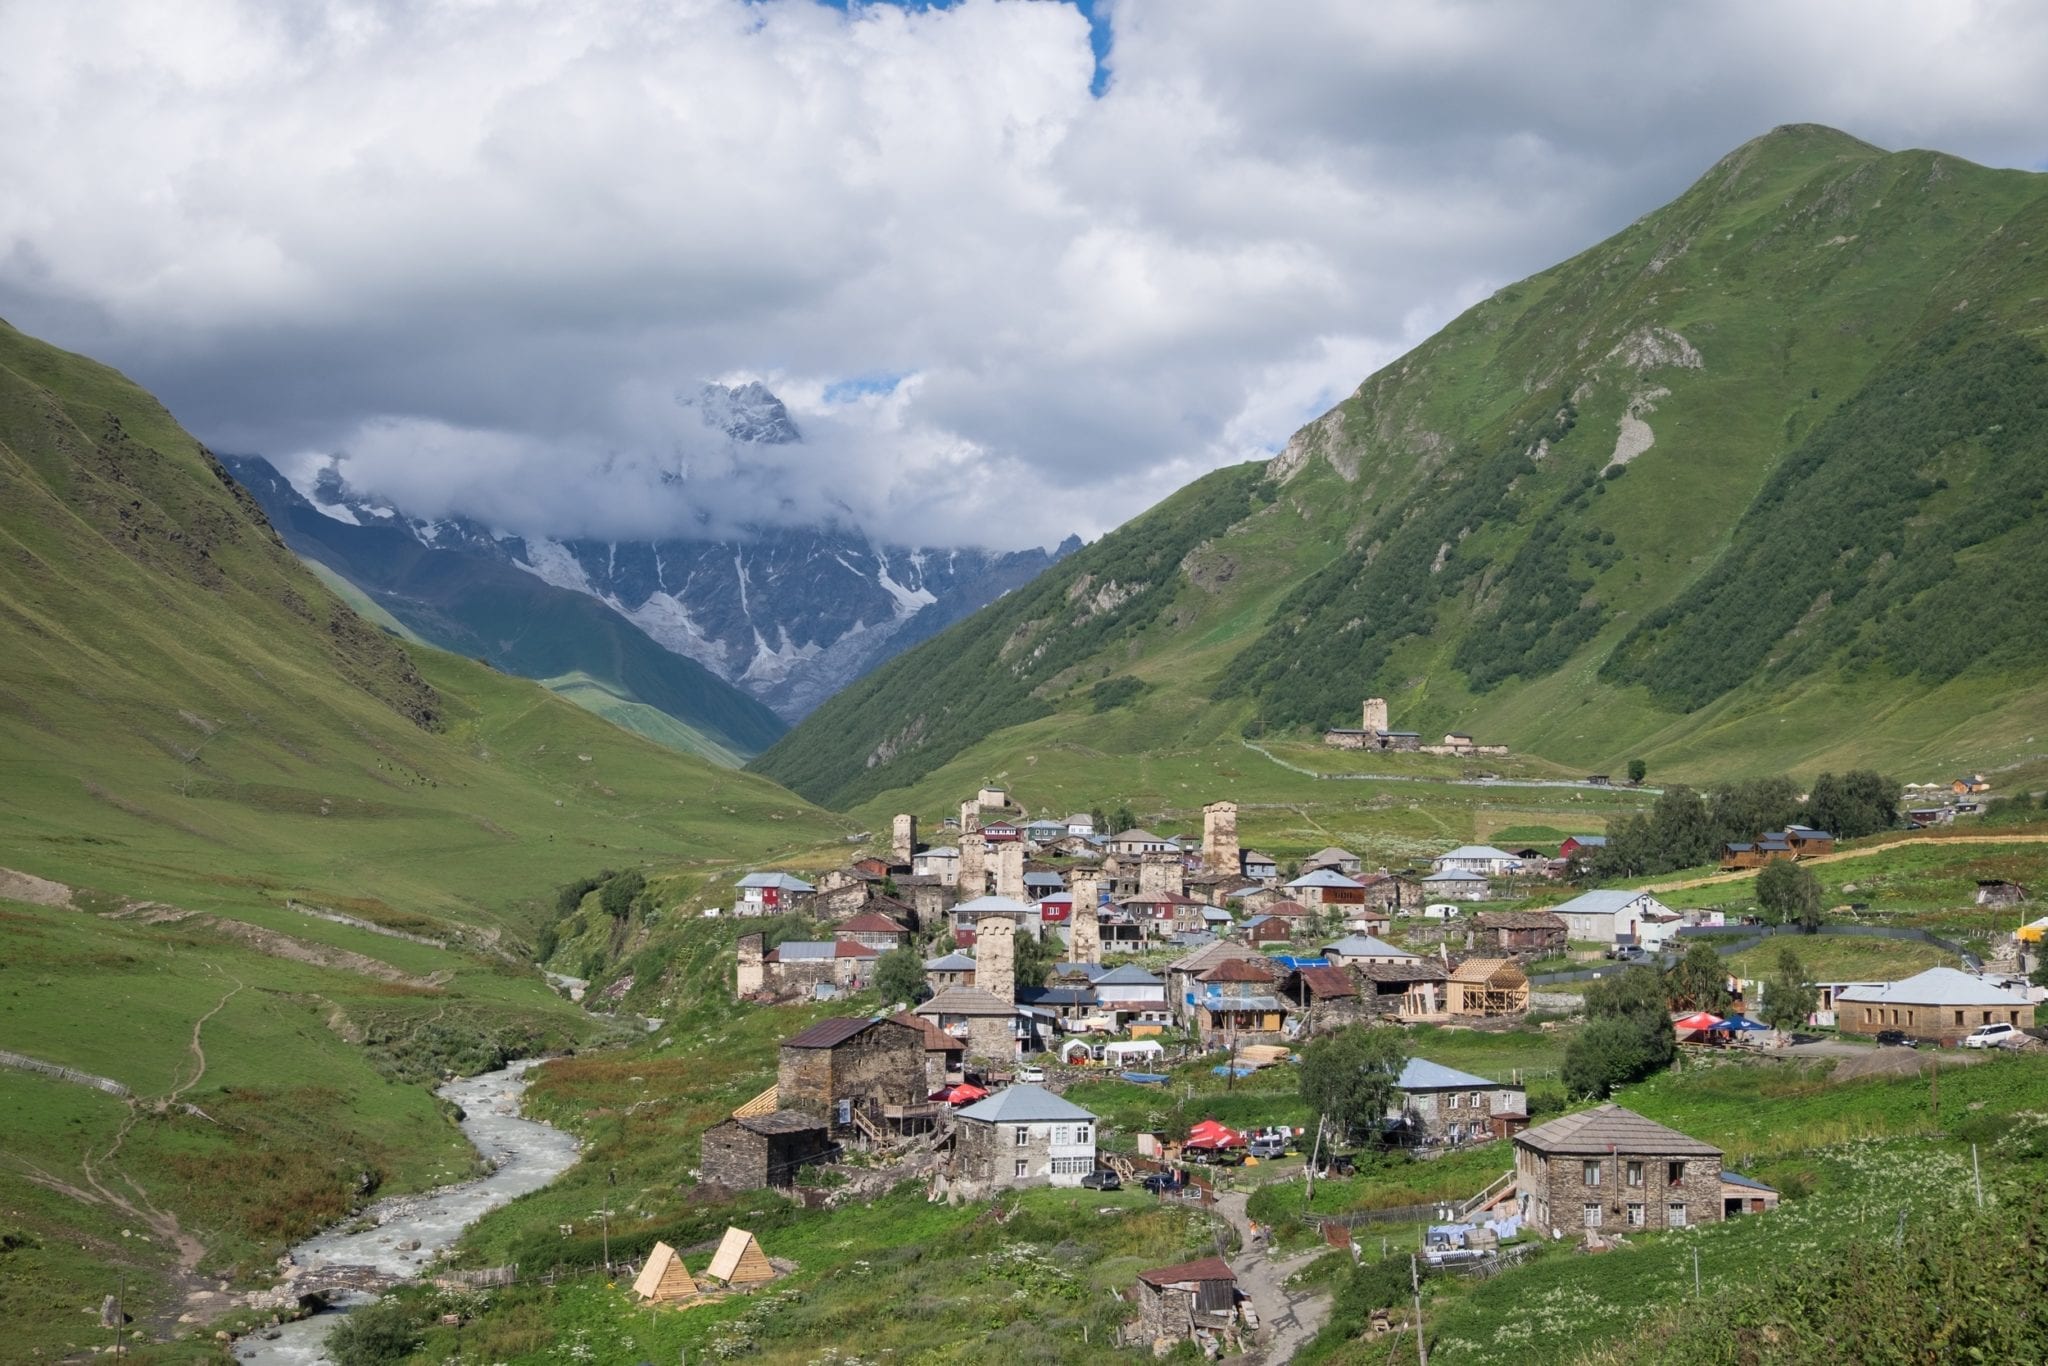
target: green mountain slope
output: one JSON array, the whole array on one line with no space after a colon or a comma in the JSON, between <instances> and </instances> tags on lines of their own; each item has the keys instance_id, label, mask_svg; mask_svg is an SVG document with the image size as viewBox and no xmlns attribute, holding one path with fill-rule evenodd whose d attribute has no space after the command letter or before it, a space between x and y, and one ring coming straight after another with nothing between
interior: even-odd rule
<instances>
[{"instance_id":1,"label":"green mountain slope","mask_svg":"<svg viewBox=\"0 0 2048 1366\"><path fill-rule=\"evenodd\" d=\"M680 870L719 884L737 867L838 841L845 824L762 779L658 747L524 680L399 640L355 614L284 548L253 504L156 402L117 373L0 327L0 1047L122 1082L134 1100L28 1072L0 1069L0 1234L4 1234L0 1335L19 1354L64 1355L97 1343L80 1313L124 1273L141 1328L180 1334L181 1292L268 1268L284 1242L347 1210L369 1185L387 1194L461 1174L468 1152L423 1085L444 1069L485 1067L504 1054L588 1040L605 1027L548 990L529 961L534 934L555 919L555 888L605 867Z\"/></svg>"},{"instance_id":2,"label":"green mountain slope","mask_svg":"<svg viewBox=\"0 0 2048 1366\"><path fill-rule=\"evenodd\" d=\"M2048 642L2010 624L2041 617L2044 524L2038 514L2048 450L2039 376L2048 318L2048 176L1981 168L1935 152L1887 153L1833 130L1796 125L1740 147L1677 200L1574 259L1499 292L1366 382L1263 469L1211 476L1088 550L1094 558L1140 542L1182 547L1163 581L1148 581L1146 616L1108 629L1088 613L1081 555L1032 586L1037 609L998 603L1006 716L991 721L944 672L984 647L980 617L848 690L758 760L757 768L833 805L861 802L953 761L994 773L1019 757L1002 726L1057 715L1067 742L1115 754L1356 724L1360 697L1389 697L1396 726L1430 733L1458 729L1569 765L1608 769L1634 754L1697 775L1859 763L1999 766L2038 755L2036 718L2048 712ZM1126 674L1143 687L1118 710L1098 717L1082 684ZM1221 489L1263 487L1256 509Z\"/></svg>"}]
</instances>

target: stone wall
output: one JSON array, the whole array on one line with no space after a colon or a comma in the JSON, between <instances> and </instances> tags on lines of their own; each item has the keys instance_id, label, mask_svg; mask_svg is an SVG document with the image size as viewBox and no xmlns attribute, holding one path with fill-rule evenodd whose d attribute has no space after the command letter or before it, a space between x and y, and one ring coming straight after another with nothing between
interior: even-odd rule
<instances>
[{"instance_id":1,"label":"stone wall","mask_svg":"<svg viewBox=\"0 0 2048 1366\"><path fill-rule=\"evenodd\" d=\"M787 1133L761 1134L732 1118L705 1131L700 1148L699 1176L703 1183L740 1191L793 1184L800 1167L829 1160L832 1146L822 1130L803 1130Z\"/></svg>"},{"instance_id":2,"label":"stone wall","mask_svg":"<svg viewBox=\"0 0 2048 1366\"><path fill-rule=\"evenodd\" d=\"M1555 1228L1569 1238L1589 1227L1608 1234L1677 1227L1669 1212L1671 1204L1683 1204L1686 1225L1720 1222L1723 1216L1720 1192L1720 1159L1702 1156L1670 1158L1655 1154L1543 1155L1517 1144L1516 1155L1518 1190L1525 1212L1539 1229ZM1585 1180L1585 1163L1599 1163L1599 1185L1590 1187ZM1682 1163L1681 1178L1675 1186L1668 1180L1670 1162ZM1584 1211L1587 1205L1598 1205L1598 1224L1586 1223ZM1630 1164L1640 1164L1640 1185L1629 1183ZM1640 1223L1631 1217L1632 1206L1641 1206Z\"/></svg>"},{"instance_id":3,"label":"stone wall","mask_svg":"<svg viewBox=\"0 0 2048 1366\"><path fill-rule=\"evenodd\" d=\"M831 1128L838 1128L837 1101L852 1100L855 1109L872 1110L881 1106L919 1103L926 1099L924 1046L921 1032L890 1021L884 1021L831 1048L781 1048L777 1079L779 1108L800 1110L825 1120Z\"/></svg>"},{"instance_id":4,"label":"stone wall","mask_svg":"<svg viewBox=\"0 0 2048 1366\"><path fill-rule=\"evenodd\" d=\"M1361 728L1368 732L1385 732L1391 729L1389 706L1384 698L1367 698L1362 705L1362 717Z\"/></svg>"},{"instance_id":5,"label":"stone wall","mask_svg":"<svg viewBox=\"0 0 2048 1366\"><path fill-rule=\"evenodd\" d=\"M1146 896L1183 895L1185 886L1185 864L1180 854L1156 853L1141 855L1138 872L1138 895Z\"/></svg>"}]
</instances>

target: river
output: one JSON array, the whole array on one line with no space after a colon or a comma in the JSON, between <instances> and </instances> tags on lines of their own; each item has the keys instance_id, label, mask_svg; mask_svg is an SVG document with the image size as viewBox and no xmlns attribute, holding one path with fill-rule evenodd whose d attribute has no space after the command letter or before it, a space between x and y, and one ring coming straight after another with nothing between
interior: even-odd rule
<instances>
[{"instance_id":1,"label":"river","mask_svg":"<svg viewBox=\"0 0 2048 1366\"><path fill-rule=\"evenodd\" d=\"M494 1170L485 1177L428 1192L380 1200L364 1213L376 1227L348 1233L362 1221L357 1218L291 1248L292 1256L307 1275L323 1268L362 1267L405 1278L414 1277L470 1225L494 1208L547 1185L577 1160L576 1138L547 1124L519 1116L519 1101L528 1084L525 1073L537 1060L524 1060L497 1071L446 1083L435 1092L463 1110L462 1130ZM346 1307L281 1326L275 1339L255 1333L235 1343L235 1360L262 1366L316 1366L330 1361L322 1345Z\"/></svg>"}]
</instances>

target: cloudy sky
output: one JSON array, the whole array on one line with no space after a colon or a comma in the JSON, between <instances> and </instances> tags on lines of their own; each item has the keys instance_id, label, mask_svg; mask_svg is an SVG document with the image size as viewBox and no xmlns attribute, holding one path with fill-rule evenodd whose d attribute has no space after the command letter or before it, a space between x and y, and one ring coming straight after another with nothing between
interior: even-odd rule
<instances>
[{"instance_id":1,"label":"cloudy sky","mask_svg":"<svg viewBox=\"0 0 2048 1366\"><path fill-rule=\"evenodd\" d=\"M903 541L1016 545L1102 531L1208 468L1257 456L1472 301L1601 238L1671 197L1735 144L1786 121L1828 122L1886 147L1934 146L1995 166L2048 166L2048 6L2031 3L1411 3L1389 0L964 0L945 8L787 0L301 0L0 0L0 317L127 369L215 449L290 457L345 451L351 478L423 513L467 511L514 530L645 536L689 521L844 515ZM808 440L769 459L720 447L677 396L739 378L762 378L788 401Z\"/></svg>"}]
</instances>

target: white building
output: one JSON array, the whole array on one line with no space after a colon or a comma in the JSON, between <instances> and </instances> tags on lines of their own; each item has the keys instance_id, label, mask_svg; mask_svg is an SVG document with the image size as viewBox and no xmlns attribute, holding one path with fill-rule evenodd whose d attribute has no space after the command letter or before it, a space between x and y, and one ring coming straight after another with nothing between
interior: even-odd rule
<instances>
[{"instance_id":1,"label":"white building","mask_svg":"<svg viewBox=\"0 0 2048 1366\"><path fill-rule=\"evenodd\" d=\"M749 874L736 884L741 896L733 909L736 916L752 916L775 915L793 907L798 898L810 895L814 890L812 885L783 872Z\"/></svg>"},{"instance_id":2,"label":"white building","mask_svg":"<svg viewBox=\"0 0 2048 1366\"><path fill-rule=\"evenodd\" d=\"M1095 826L1093 816L1087 813L1080 813L1068 816L1064 823L1068 836L1087 837L1095 835Z\"/></svg>"},{"instance_id":3,"label":"white building","mask_svg":"<svg viewBox=\"0 0 2048 1366\"><path fill-rule=\"evenodd\" d=\"M1505 876L1521 871L1522 865L1520 858L1516 855L1489 845L1464 845L1436 857L1431 862L1436 872L1461 871L1479 874L1486 877Z\"/></svg>"},{"instance_id":4,"label":"white building","mask_svg":"<svg viewBox=\"0 0 2048 1366\"><path fill-rule=\"evenodd\" d=\"M1649 893L1626 889L1589 891L1550 910L1566 921L1569 938L1574 941L1597 943L1604 946L1642 943L1651 916L1663 917L1671 914L1670 909Z\"/></svg>"},{"instance_id":5,"label":"white building","mask_svg":"<svg viewBox=\"0 0 2048 1366\"><path fill-rule=\"evenodd\" d=\"M955 1168L962 1178L998 1187L1040 1185L1075 1187L1096 1166L1096 1115L1035 1085L1020 1083L956 1112Z\"/></svg>"},{"instance_id":6,"label":"white building","mask_svg":"<svg viewBox=\"0 0 2048 1366\"><path fill-rule=\"evenodd\" d=\"M1419 955L1369 935L1353 935L1324 946L1323 953L1334 966L1344 967L1369 964L1404 964L1418 961Z\"/></svg>"},{"instance_id":7,"label":"white building","mask_svg":"<svg viewBox=\"0 0 2048 1366\"><path fill-rule=\"evenodd\" d=\"M1448 869L1430 874L1422 879L1420 884L1426 898L1453 901L1482 901L1490 899L1492 891L1488 875L1465 869Z\"/></svg>"},{"instance_id":8,"label":"white building","mask_svg":"<svg viewBox=\"0 0 2048 1366\"><path fill-rule=\"evenodd\" d=\"M957 881L961 855L958 847L940 846L919 851L913 855L913 874L919 876L936 875L949 884Z\"/></svg>"}]
</instances>

